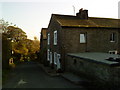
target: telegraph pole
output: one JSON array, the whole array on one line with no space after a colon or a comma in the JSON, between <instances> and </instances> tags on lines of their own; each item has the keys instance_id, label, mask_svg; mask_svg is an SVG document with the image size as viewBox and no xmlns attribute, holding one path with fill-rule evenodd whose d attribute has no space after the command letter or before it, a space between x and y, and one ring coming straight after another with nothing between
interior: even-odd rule
<instances>
[{"instance_id":1,"label":"telegraph pole","mask_svg":"<svg viewBox=\"0 0 120 90\"><path fill-rule=\"evenodd\" d=\"M73 4L73 15L75 15L75 6Z\"/></svg>"}]
</instances>

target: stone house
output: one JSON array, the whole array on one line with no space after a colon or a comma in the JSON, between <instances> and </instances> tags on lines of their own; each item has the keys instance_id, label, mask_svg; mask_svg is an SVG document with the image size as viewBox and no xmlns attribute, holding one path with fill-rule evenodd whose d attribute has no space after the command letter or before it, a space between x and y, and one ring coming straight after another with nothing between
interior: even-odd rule
<instances>
[{"instance_id":1,"label":"stone house","mask_svg":"<svg viewBox=\"0 0 120 90\"><path fill-rule=\"evenodd\" d=\"M116 54L120 53L120 46L119 48L120 42L120 27L118 27L118 19L106 18L92 17L88 17L88 10L86 10L80 9L76 16L68 15L66 15L52 14L48 27L47 38L48 42L47 43L47 59L54 68L59 69L65 70L67 65L66 66L66 62L68 55L66 54L71 53L76 53L91 52L95 52L112 53Z\"/></svg>"},{"instance_id":2,"label":"stone house","mask_svg":"<svg viewBox=\"0 0 120 90\"><path fill-rule=\"evenodd\" d=\"M41 30L40 43L40 60L39 58L40 62L41 63L45 65L47 65L47 59L46 61L47 55L47 28L42 28Z\"/></svg>"}]
</instances>

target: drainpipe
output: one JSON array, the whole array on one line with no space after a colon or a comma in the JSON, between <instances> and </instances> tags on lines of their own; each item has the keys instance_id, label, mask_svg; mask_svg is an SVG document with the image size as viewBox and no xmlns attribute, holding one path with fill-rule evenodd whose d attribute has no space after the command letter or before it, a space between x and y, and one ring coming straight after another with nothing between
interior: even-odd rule
<instances>
[{"instance_id":1,"label":"drainpipe","mask_svg":"<svg viewBox=\"0 0 120 90\"><path fill-rule=\"evenodd\" d=\"M88 50L87 47L88 49L87 45L88 41L87 40L87 32L86 35L86 48L85 52L88 52Z\"/></svg>"}]
</instances>

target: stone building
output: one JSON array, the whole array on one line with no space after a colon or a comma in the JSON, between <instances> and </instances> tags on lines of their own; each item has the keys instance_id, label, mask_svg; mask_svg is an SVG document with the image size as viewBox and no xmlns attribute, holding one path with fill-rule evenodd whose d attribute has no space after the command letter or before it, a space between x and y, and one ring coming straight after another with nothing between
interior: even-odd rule
<instances>
[{"instance_id":1,"label":"stone building","mask_svg":"<svg viewBox=\"0 0 120 90\"><path fill-rule=\"evenodd\" d=\"M51 66L53 68L57 71L69 71L80 75L82 74L89 77L94 78L94 79L99 81L100 82L102 81L106 83L107 82L112 83L110 84L120 83L120 71L119 73L120 67L119 69L120 63L119 65L120 58L119 53L120 55L120 27L118 24L120 21L119 19L107 18L93 17L89 17L88 14L88 10L86 10L80 9L76 16L68 15L52 14L48 27L47 36L47 60Z\"/></svg>"},{"instance_id":2,"label":"stone building","mask_svg":"<svg viewBox=\"0 0 120 90\"><path fill-rule=\"evenodd\" d=\"M118 24L118 19L107 18L89 17L88 16L88 10L86 10L80 9L76 16L68 15L66 15L52 14L48 28L47 37L48 41L47 46L48 46L47 50L48 54L47 60L51 62L50 63L55 65L56 66L57 66L57 62L59 62L58 64L58 68L60 68L63 70L65 70L65 60L67 60L67 53L71 53L90 52L97 52L112 53L116 53L116 54L120 52L120 46L119 48L120 42L120 32Z\"/></svg>"},{"instance_id":3,"label":"stone building","mask_svg":"<svg viewBox=\"0 0 120 90\"><path fill-rule=\"evenodd\" d=\"M41 63L43 63L41 64L47 65L47 59L46 61L47 55L47 28L42 28L41 30L41 34L40 38L41 36L40 41L40 60L39 58L40 62Z\"/></svg>"}]
</instances>

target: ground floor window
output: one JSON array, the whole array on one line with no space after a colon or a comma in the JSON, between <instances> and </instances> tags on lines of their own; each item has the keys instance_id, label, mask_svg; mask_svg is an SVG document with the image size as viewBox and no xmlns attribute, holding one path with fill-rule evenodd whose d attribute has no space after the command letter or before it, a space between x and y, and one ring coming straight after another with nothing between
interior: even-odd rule
<instances>
[{"instance_id":1,"label":"ground floor window","mask_svg":"<svg viewBox=\"0 0 120 90\"><path fill-rule=\"evenodd\" d=\"M60 54L57 54L57 69L60 69L61 67L61 58Z\"/></svg>"},{"instance_id":2,"label":"ground floor window","mask_svg":"<svg viewBox=\"0 0 120 90\"><path fill-rule=\"evenodd\" d=\"M50 65L52 62L52 52L50 52Z\"/></svg>"},{"instance_id":3,"label":"ground floor window","mask_svg":"<svg viewBox=\"0 0 120 90\"><path fill-rule=\"evenodd\" d=\"M58 53L54 52L54 63L56 66L57 62L57 54Z\"/></svg>"},{"instance_id":4,"label":"ground floor window","mask_svg":"<svg viewBox=\"0 0 120 90\"><path fill-rule=\"evenodd\" d=\"M50 50L48 48L47 53L47 60L50 61Z\"/></svg>"}]
</instances>

